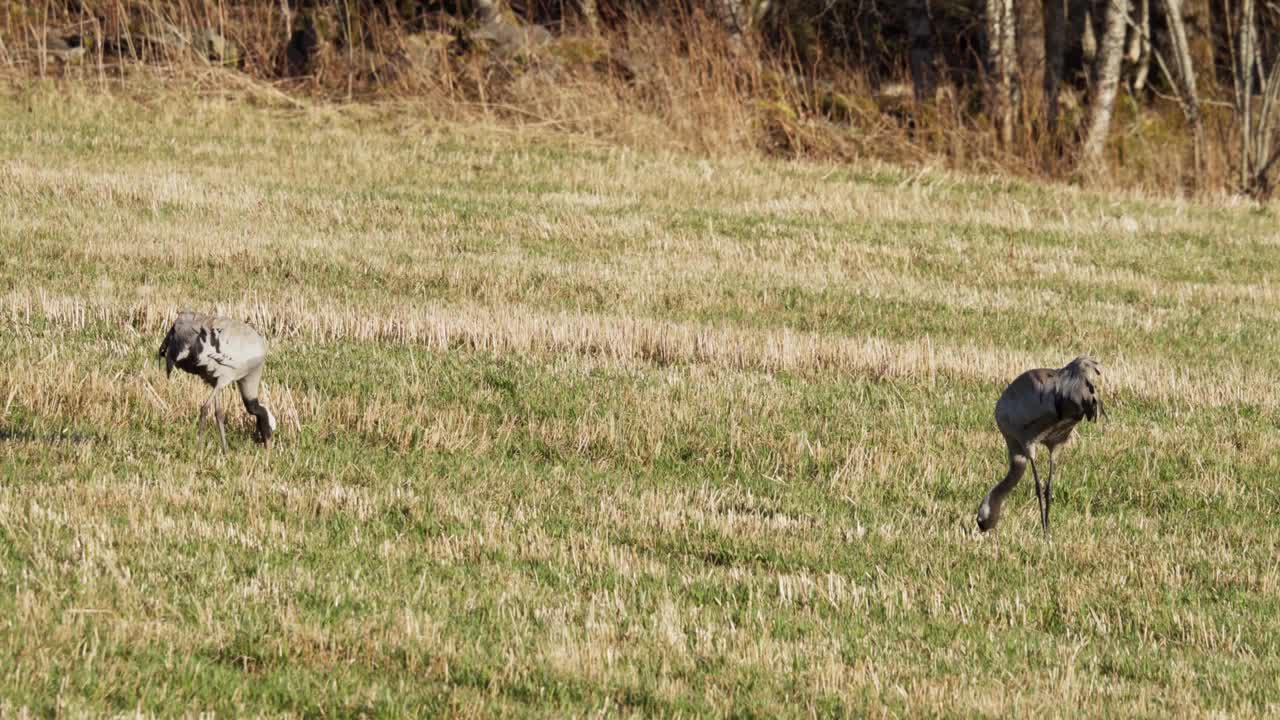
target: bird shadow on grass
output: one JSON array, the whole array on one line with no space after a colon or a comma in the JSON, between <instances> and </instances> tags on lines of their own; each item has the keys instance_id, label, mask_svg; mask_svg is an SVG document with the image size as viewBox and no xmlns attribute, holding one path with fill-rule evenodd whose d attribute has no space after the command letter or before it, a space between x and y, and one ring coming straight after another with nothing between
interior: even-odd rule
<instances>
[{"instance_id":1,"label":"bird shadow on grass","mask_svg":"<svg viewBox=\"0 0 1280 720\"><path fill-rule=\"evenodd\" d=\"M27 428L8 426L0 426L0 443L29 443L53 445L60 444L68 444L72 445L94 443L101 441L102 437L96 433L73 430L64 428L56 431L38 431Z\"/></svg>"}]
</instances>

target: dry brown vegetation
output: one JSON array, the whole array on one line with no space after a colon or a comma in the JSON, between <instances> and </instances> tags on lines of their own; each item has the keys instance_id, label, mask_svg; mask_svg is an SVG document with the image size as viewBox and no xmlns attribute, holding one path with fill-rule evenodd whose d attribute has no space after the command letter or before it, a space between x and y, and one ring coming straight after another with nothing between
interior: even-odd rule
<instances>
[{"instance_id":1,"label":"dry brown vegetation","mask_svg":"<svg viewBox=\"0 0 1280 720\"><path fill-rule=\"evenodd\" d=\"M702 157L578 141L552 128L424 117L401 106L282 99L255 86L230 97L136 79L24 84L0 105L0 450L0 658L0 712L444 715L1198 715L1265 716L1277 712L1276 437L1280 245L1272 216L1249 208L1081 190L884 165ZM1069 445L1057 477L1053 544L1039 538L1030 488L1019 488L997 536L975 534L972 513L1005 459L990 414L1001 384L1027 366L1061 363L1082 350L1102 357L1111 416ZM252 446L242 416L231 422L229 454L193 442L199 383L155 369L160 330L179 306L223 311L253 321L272 341L265 396L284 426L270 455Z\"/></svg>"},{"instance_id":2,"label":"dry brown vegetation","mask_svg":"<svg viewBox=\"0 0 1280 720\"><path fill-rule=\"evenodd\" d=\"M1084 121L1083 97L1070 89L1064 100L1059 133L1049 136L1030 88L1026 116L1008 146L1001 144L982 105L981 88L968 78L944 86L934 98L916 101L899 73L851 64L834 53L820 62L801 60L784 44L777 48L752 35L732 36L694 3L680 11L637 13L590 31L567 15L538 46L505 53L474 39L475 25L448 13L404 17L388 2L383 9L344 13L341 5L300 5L194 0L92 4L45 0L0 6L0 62L14 81L24 83L33 77L59 77L116 86L122 79L143 72L213 95L251 91L265 98L307 106L318 100L393 103L437 121L499 123L517 130L555 131L583 140L716 157L799 157L821 160L879 159L902 165L1074 180L1073 138ZM1206 103L1207 167L1197 177L1191 167L1189 143L1176 102L1158 94L1149 98L1121 97L1107 157L1108 174L1087 179L1093 187L1141 189L1178 194L1192 187L1211 192L1232 189L1233 117L1222 104ZM334 39L317 41L303 59L290 59L300 22L313 17ZM73 49L49 49L66 37L76 38ZM207 34L221 38L215 52Z\"/></svg>"}]
</instances>

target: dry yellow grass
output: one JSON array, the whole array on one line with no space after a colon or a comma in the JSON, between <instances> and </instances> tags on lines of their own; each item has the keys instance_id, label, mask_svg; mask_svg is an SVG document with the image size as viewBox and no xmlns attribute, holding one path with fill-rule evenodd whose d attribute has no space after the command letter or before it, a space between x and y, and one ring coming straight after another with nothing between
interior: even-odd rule
<instances>
[{"instance_id":1,"label":"dry yellow grass","mask_svg":"<svg viewBox=\"0 0 1280 720\"><path fill-rule=\"evenodd\" d=\"M1277 712L1276 432L1277 232L1270 216L1242 209L895 168L691 159L473 126L431 125L397 108L275 109L135 87L133 101L68 86L27 88L0 101L0 376L0 657L0 712L525 715L1268 715ZM1085 350L1103 359L1111 419L1084 429L1058 469L1054 543L1039 539L1030 491L1020 487L998 536L975 535L975 503L1004 467L990 411L1002 384L1025 367L1060 363ZM266 397L284 426L270 455L256 449L235 409L227 455L193 442L201 386L189 377L166 381L153 362L163 327L180 306L222 311L251 321L271 338Z\"/></svg>"}]
</instances>

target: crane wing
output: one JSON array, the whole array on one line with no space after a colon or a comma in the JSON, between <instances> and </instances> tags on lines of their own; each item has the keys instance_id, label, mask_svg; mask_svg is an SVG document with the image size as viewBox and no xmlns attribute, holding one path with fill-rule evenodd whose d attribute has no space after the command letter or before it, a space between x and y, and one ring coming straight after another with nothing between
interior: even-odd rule
<instances>
[{"instance_id":1,"label":"crane wing","mask_svg":"<svg viewBox=\"0 0 1280 720\"><path fill-rule=\"evenodd\" d=\"M1033 438L1058 421L1059 417L1054 390L1056 370L1040 368L1027 371L1017 377L1006 389L997 403L996 416L998 424L1006 434L1021 438Z\"/></svg>"}]
</instances>

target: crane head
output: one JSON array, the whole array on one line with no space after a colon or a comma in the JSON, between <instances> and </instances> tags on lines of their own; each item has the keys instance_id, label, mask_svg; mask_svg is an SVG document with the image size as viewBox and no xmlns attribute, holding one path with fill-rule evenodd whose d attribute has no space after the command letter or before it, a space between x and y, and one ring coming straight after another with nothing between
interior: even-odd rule
<instances>
[{"instance_id":1,"label":"crane head","mask_svg":"<svg viewBox=\"0 0 1280 720\"><path fill-rule=\"evenodd\" d=\"M1097 420L1099 415L1105 416L1106 412L1099 389L1102 377L1101 365L1093 358L1083 355L1074 359L1062 369L1059 383L1059 394L1068 402L1079 407L1083 414L1084 418L1092 422Z\"/></svg>"}]
</instances>

